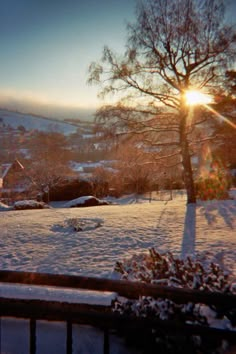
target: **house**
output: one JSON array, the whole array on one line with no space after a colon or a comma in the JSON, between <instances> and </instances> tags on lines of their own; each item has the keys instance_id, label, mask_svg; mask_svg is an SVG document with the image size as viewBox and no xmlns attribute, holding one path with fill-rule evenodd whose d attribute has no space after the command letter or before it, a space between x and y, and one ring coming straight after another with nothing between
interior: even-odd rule
<instances>
[{"instance_id":1,"label":"house","mask_svg":"<svg viewBox=\"0 0 236 354\"><path fill-rule=\"evenodd\" d=\"M12 163L8 163L2 164L1 168L0 179L0 195L5 198L9 198L21 193L25 191L26 187L27 178L24 171L24 166L18 161L20 160L15 159Z\"/></svg>"}]
</instances>

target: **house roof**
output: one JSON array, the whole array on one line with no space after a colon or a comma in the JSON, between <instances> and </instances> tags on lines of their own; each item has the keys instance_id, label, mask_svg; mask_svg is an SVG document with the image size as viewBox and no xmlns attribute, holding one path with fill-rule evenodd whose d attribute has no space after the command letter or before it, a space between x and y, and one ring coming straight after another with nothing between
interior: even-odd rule
<instances>
[{"instance_id":1,"label":"house roof","mask_svg":"<svg viewBox=\"0 0 236 354\"><path fill-rule=\"evenodd\" d=\"M2 179L4 179L12 165L12 163L8 163L6 164L2 164Z\"/></svg>"},{"instance_id":2,"label":"house roof","mask_svg":"<svg viewBox=\"0 0 236 354\"><path fill-rule=\"evenodd\" d=\"M23 170L24 168L24 166L18 161L20 160L15 159L13 163L10 163L2 164L2 174L1 178L4 179L8 173L11 168L13 167L17 170Z\"/></svg>"},{"instance_id":3,"label":"house roof","mask_svg":"<svg viewBox=\"0 0 236 354\"><path fill-rule=\"evenodd\" d=\"M23 170L24 168L24 166L20 163L18 159L15 159L14 163L13 161L13 165L15 165L21 169Z\"/></svg>"}]
</instances>

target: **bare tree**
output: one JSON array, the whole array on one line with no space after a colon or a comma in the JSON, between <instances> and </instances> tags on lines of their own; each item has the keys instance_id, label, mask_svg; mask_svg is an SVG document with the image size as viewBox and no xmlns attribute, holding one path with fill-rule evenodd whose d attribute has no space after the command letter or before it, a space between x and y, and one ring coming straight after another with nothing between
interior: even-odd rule
<instances>
[{"instance_id":1,"label":"bare tree","mask_svg":"<svg viewBox=\"0 0 236 354\"><path fill-rule=\"evenodd\" d=\"M34 193L40 193L49 196L50 189L60 183L65 177L72 173L68 166L68 163L70 159L70 153L67 148L68 144L65 136L59 133L51 132L37 132L32 138L30 143L32 156L31 162L27 170L27 175L31 180Z\"/></svg>"},{"instance_id":2,"label":"bare tree","mask_svg":"<svg viewBox=\"0 0 236 354\"><path fill-rule=\"evenodd\" d=\"M137 6L136 22L128 27L128 34L127 49L123 56L119 56L107 47L104 48L103 57L101 62L91 64L89 82L103 84L101 95L115 94L118 99L115 105L102 107L97 113L97 119L114 134L140 134L145 141L165 150L165 158L179 155L183 168L183 176L187 194L187 202L192 204L196 201L191 160L192 142L195 127L200 126L205 118L204 109L199 109L193 120L189 118L191 109L187 106L185 96L187 91L191 89L204 90L212 93L221 80L223 70L234 61L236 36L235 30L224 22L224 0L176 0L146 0Z\"/></svg>"},{"instance_id":3,"label":"bare tree","mask_svg":"<svg viewBox=\"0 0 236 354\"><path fill-rule=\"evenodd\" d=\"M116 154L116 161L115 167L117 170L117 175L120 187L123 191L128 192L134 192L138 194L150 191L155 181L156 183L158 172L158 167L160 172L160 166L157 165L154 160L150 159L149 153L145 152L142 146L138 146L132 139L132 141L124 142L118 147Z\"/></svg>"}]
</instances>

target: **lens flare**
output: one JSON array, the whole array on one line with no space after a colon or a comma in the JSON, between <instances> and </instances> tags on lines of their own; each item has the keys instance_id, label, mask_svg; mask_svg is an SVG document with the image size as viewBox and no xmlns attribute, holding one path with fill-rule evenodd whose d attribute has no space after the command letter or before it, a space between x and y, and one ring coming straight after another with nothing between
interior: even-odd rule
<instances>
[{"instance_id":1,"label":"lens flare","mask_svg":"<svg viewBox=\"0 0 236 354\"><path fill-rule=\"evenodd\" d=\"M232 128L236 129L236 124L226 117L222 115L212 108L209 104L213 103L213 100L211 96L203 93L197 90L189 90L185 92L185 100L187 105L192 106L197 105L201 105L203 106L210 111L213 115L214 116L232 127Z\"/></svg>"},{"instance_id":2,"label":"lens flare","mask_svg":"<svg viewBox=\"0 0 236 354\"><path fill-rule=\"evenodd\" d=\"M226 117L222 115L215 110L211 107L206 104L203 106L205 107L211 112L218 118L222 121L226 123L232 127L232 128L236 129L236 124L235 124Z\"/></svg>"}]
</instances>

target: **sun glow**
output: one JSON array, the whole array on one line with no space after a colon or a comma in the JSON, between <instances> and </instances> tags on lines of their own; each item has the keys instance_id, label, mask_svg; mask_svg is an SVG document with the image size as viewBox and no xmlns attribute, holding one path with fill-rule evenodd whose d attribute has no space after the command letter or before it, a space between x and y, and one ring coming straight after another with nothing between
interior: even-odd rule
<instances>
[{"instance_id":1,"label":"sun glow","mask_svg":"<svg viewBox=\"0 0 236 354\"><path fill-rule=\"evenodd\" d=\"M185 92L185 98L187 105L202 105L211 103L212 101L211 97L208 95L196 90L190 90Z\"/></svg>"},{"instance_id":2,"label":"sun glow","mask_svg":"<svg viewBox=\"0 0 236 354\"><path fill-rule=\"evenodd\" d=\"M213 113L213 117L217 118L221 121L228 124L229 125L233 128L236 129L236 124L231 121L231 120L219 113L210 106L209 104L213 102L213 100L211 96L200 92L196 90L190 90L185 92L185 100L187 105L192 106L197 105L201 105L203 106L212 113ZM189 118L191 118L192 110L190 110L189 113Z\"/></svg>"}]
</instances>

